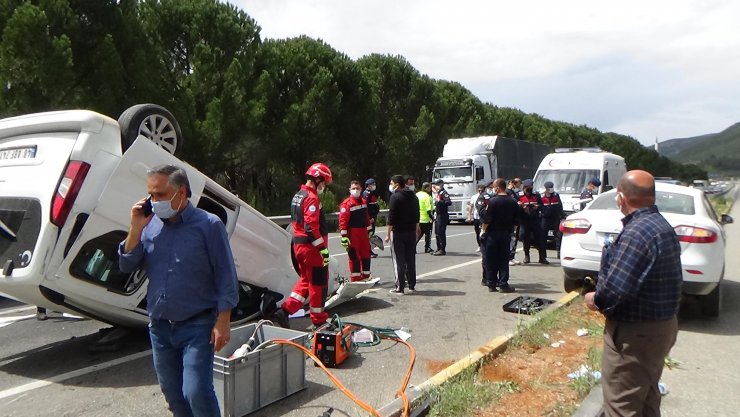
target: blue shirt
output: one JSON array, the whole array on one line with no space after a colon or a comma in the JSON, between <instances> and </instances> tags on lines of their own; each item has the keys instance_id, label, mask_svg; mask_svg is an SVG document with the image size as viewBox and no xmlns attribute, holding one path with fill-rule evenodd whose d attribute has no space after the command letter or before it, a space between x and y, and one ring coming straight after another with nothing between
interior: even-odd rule
<instances>
[{"instance_id":1,"label":"blue shirt","mask_svg":"<svg viewBox=\"0 0 740 417\"><path fill-rule=\"evenodd\" d=\"M624 229L610 246L603 250L594 303L607 318L631 322L658 320L667 320L678 313L682 283L681 254L680 242L673 228L658 211L656 205L639 209L622 219Z\"/></svg>"},{"instance_id":2,"label":"blue shirt","mask_svg":"<svg viewBox=\"0 0 740 417\"><path fill-rule=\"evenodd\" d=\"M184 320L209 309L213 309L219 312L227 311L236 306L238 299L238 284L233 257L231 252L225 227L218 217L195 207L188 203L178 222L166 223L154 216L142 232L141 243L128 253L123 253L124 242L119 245L119 266L121 271L126 273L133 272L142 264L148 273L147 310L151 318L178 321Z\"/></svg>"}]
</instances>

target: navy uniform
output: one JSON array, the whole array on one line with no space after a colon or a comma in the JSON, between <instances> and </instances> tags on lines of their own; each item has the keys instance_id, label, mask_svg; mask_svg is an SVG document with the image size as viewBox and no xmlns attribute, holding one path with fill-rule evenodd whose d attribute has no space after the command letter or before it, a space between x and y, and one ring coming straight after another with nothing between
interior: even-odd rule
<instances>
[{"instance_id":1,"label":"navy uniform","mask_svg":"<svg viewBox=\"0 0 740 417\"><path fill-rule=\"evenodd\" d=\"M553 182L549 181L544 183L545 189L545 193L541 196L542 202L542 228L546 237L550 230L553 230L553 234L555 239L555 246L559 254L562 235L559 229L560 222L565 216L562 201L558 193L554 191L554 186Z\"/></svg>"},{"instance_id":2,"label":"navy uniform","mask_svg":"<svg viewBox=\"0 0 740 417\"><path fill-rule=\"evenodd\" d=\"M541 197L539 193L533 191L533 182L530 178L523 182L524 191L519 197L519 207L521 208L520 239L522 240L525 255L524 262L526 264L530 262L530 247L535 246L539 253L539 263L544 264L550 264L546 259L545 238L541 223L541 210L543 205Z\"/></svg>"}]
</instances>

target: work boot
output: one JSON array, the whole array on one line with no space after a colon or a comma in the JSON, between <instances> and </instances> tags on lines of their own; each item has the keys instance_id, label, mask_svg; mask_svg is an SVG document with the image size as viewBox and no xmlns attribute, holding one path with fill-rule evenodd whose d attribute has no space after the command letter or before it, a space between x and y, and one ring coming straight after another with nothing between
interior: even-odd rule
<instances>
[{"instance_id":1,"label":"work boot","mask_svg":"<svg viewBox=\"0 0 740 417\"><path fill-rule=\"evenodd\" d=\"M515 292L515 288L507 284L503 285L505 286L501 286L498 288L498 292L505 293L511 293Z\"/></svg>"},{"instance_id":2,"label":"work boot","mask_svg":"<svg viewBox=\"0 0 740 417\"><path fill-rule=\"evenodd\" d=\"M529 264L530 262L530 256L528 252L526 252L524 258L523 263L525 264Z\"/></svg>"},{"instance_id":3,"label":"work boot","mask_svg":"<svg viewBox=\"0 0 740 417\"><path fill-rule=\"evenodd\" d=\"M547 259L543 258L542 257L539 261L539 263L545 265L549 265L550 263Z\"/></svg>"}]
</instances>

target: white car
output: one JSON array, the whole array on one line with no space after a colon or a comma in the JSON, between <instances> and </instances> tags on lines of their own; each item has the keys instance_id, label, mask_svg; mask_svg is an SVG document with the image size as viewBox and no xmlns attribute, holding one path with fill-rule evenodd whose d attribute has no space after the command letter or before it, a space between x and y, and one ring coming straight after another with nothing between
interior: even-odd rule
<instances>
[{"instance_id":1,"label":"white car","mask_svg":"<svg viewBox=\"0 0 740 417\"><path fill-rule=\"evenodd\" d=\"M234 322L254 319L281 304L298 278L292 260L289 232L270 220L209 178L173 155L183 144L177 121L165 108L145 103L128 109L117 121L95 112L79 110L33 114L0 120L0 269L0 294L31 304L82 315L105 322L127 327L145 326L148 322L146 311L147 274L143 269L126 275L118 270L117 244L125 238L129 226L131 206L146 194L146 169L162 164L179 165L187 171L192 191L191 203L220 217L227 229L241 287L239 305L231 314ZM329 292L336 304L354 295L373 283L342 285L345 280L336 273L337 262L331 259Z\"/></svg>"},{"instance_id":2,"label":"white car","mask_svg":"<svg viewBox=\"0 0 740 417\"><path fill-rule=\"evenodd\" d=\"M680 240L683 278L683 294L701 297L702 313L711 316L719 316L721 293L721 283L724 273L726 235L721 225L734 221L728 214L718 217L702 191L694 188L656 182L656 204L660 212L674 228ZM615 198L616 190L612 190L599 196L582 211L568 216L561 224L560 229L563 233L561 249L561 264L564 270L564 286L567 293L582 287L587 277L596 280L598 273L604 243L611 241L621 232L623 214L618 210Z\"/></svg>"}]
</instances>

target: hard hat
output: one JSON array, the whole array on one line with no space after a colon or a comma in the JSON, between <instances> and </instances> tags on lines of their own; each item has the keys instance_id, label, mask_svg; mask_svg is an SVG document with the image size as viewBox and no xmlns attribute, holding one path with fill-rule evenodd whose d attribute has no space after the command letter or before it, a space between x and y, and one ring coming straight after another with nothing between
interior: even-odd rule
<instances>
[{"instance_id":1,"label":"hard hat","mask_svg":"<svg viewBox=\"0 0 740 417\"><path fill-rule=\"evenodd\" d=\"M308 169L305 174L306 176L315 177L321 178L327 185L331 184L332 180L332 175L331 171L328 166L322 163L318 162L311 165Z\"/></svg>"}]
</instances>

